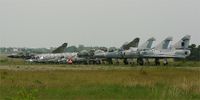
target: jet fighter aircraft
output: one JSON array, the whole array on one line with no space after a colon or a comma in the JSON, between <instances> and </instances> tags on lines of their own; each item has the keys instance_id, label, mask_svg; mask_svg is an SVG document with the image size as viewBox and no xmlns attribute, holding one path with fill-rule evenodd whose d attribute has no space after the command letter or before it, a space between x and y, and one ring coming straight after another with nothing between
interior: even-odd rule
<instances>
[{"instance_id":1,"label":"jet fighter aircraft","mask_svg":"<svg viewBox=\"0 0 200 100\"><path fill-rule=\"evenodd\" d=\"M8 55L9 58L17 58L30 59L35 56L40 54L36 54L24 53L22 52L20 53ZM53 49L52 54L57 53L63 53L68 44L67 43L63 43L63 44L54 50ZM41 53L40 55L42 55Z\"/></svg>"}]
</instances>

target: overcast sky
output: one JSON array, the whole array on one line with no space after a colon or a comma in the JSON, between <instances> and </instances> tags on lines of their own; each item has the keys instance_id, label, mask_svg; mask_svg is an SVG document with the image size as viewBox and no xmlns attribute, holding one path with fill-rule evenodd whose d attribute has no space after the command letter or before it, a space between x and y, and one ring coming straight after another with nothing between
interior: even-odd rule
<instances>
[{"instance_id":1,"label":"overcast sky","mask_svg":"<svg viewBox=\"0 0 200 100\"><path fill-rule=\"evenodd\" d=\"M192 37L191 43L200 44L200 0L0 0L0 47L56 47L60 45L64 42L68 42L70 45L74 45L83 44L87 46L104 46L108 47L113 46L120 47L125 41L130 41L136 37L141 37L141 43L145 41L150 37L156 37L156 44L168 36L173 36L174 40L173 43L177 41L182 37L187 34L191 35Z\"/></svg>"}]
</instances>

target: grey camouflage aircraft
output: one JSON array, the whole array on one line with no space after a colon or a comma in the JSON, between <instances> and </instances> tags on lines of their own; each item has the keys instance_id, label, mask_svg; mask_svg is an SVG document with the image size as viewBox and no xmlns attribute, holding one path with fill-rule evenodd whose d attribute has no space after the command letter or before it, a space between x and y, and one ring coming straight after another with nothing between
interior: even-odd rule
<instances>
[{"instance_id":1,"label":"grey camouflage aircraft","mask_svg":"<svg viewBox=\"0 0 200 100\"><path fill-rule=\"evenodd\" d=\"M77 56L77 53L64 53L65 50L68 44L66 43L63 44L59 47L52 51L52 53L38 54L33 55L30 59L28 59L25 61L31 62L46 63L55 63L62 62L66 62L66 58L69 59L73 58L73 57Z\"/></svg>"},{"instance_id":2,"label":"grey camouflage aircraft","mask_svg":"<svg viewBox=\"0 0 200 100\"><path fill-rule=\"evenodd\" d=\"M35 56L40 55L44 55L42 54L36 54L22 53L16 53L18 54L12 54L7 56L10 58L17 58L30 59L34 57ZM54 50L53 49L52 54L57 53L63 53L68 44L67 43L63 43L63 44Z\"/></svg>"}]
</instances>

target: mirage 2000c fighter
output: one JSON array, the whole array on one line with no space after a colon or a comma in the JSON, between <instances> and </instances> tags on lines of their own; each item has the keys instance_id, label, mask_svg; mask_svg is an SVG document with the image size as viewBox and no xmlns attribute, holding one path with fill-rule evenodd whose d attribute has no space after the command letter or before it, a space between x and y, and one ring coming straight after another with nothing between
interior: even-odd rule
<instances>
[{"instance_id":1,"label":"mirage 2000c fighter","mask_svg":"<svg viewBox=\"0 0 200 100\"><path fill-rule=\"evenodd\" d=\"M20 52L22 53L8 55L9 58L17 58L30 59L37 56L42 55L44 54L34 54L26 53ZM67 43L63 43L63 44L54 50L53 50L51 54L59 53L63 53L68 44Z\"/></svg>"},{"instance_id":2,"label":"mirage 2000c fighter","mask_svg":"<svg viewBox=\"0 0 200 100\"><path fill-rule=\"evenodd\" d=\"M30 59L26 60L29 62L33 62L46 63L50 63L66 61L65 57L66 58L71 58L77 55L77 53L64 53L65 50L68 44L66 43L64 43L64 44L51 52L53 53L38 54L33 55Z\"/></svg>"}]
</instances>

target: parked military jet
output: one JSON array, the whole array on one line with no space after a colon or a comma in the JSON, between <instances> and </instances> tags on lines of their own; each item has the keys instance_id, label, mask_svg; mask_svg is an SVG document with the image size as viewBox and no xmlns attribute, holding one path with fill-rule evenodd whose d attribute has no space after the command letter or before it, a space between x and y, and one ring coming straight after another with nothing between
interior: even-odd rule
<instances>
[{"instance_id":1,"label":"parked military jet","mask_svg":"<svg viewBox=\"0 0 200 100\"><path fill-rule=\"evenodd\" d=\"M45 54L39 54L35 55L30 59L26 60L30 62L45 63L58 63L65 62L69 59L73 59L72 58L77 56L77 53L49 53Z\"/></svg>"},{"instance_id":2,"label":"parked military jet","mask_svg":"<svg viewBox=\"0 0 200 100\"><path fill-rule=\"evenodd\" d=\"M19 53L13 53L7 56L7 57L12 58L16 58L29 59L31 58L32 54L21 52Z\"/></svg>"},{"instance_id":3,"label":"parked military jet","mask_svg":"<svg viewBox=\"0 0 200 100\"><path fill-rule=\"evenodd\" d=\"M66 43L64 43L64 44L51 52L53 53L38 54L33 55L30 59L29 59L25 61L31 62L46 63L58 63L66 61L65 59L70 59L77 56L77 53L64 53L65 49L66 48L68 44Z\"/></svg>"},{"instance_id":4,"label":"parked military jet","mask_svg":"<svg viewBox=\"0 0 200 100\"><path fill-rule=\"evenodd\" d=\"M25 53L22 52L20 53L8 55L9 58L18 58L29 59L39 54L35 54ZM68 44L66 43L63 44L51 52L54 53L63 53ZM42 55L42 54L41 53L41 55Z\"/></svg>"}]
</instances>

